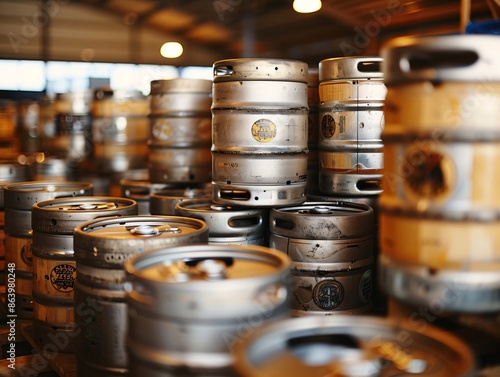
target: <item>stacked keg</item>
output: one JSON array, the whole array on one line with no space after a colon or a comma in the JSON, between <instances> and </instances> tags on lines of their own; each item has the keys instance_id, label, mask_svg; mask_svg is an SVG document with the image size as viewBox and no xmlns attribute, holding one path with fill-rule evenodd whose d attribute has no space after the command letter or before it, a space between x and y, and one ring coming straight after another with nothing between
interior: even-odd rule
<instances>
[{"instance_id":1,"label":"stacked keg","mask_svg":"<svg viewBox=\"0 0 500 377\"><path fill-rule=\"evenodd\" d=\"M150 132L148 169L151 182L158 183L165 183L173 185L202 184L210 181L210 176L211 115L210 111L211 99L211 80L177 78L168 80L155 80L151 82L150 101Z\"/></svg>"},{"instance_id":2,"label":"stacked keg","mask_svg":"<svg viewBox=\"0 0 500 377\"><path fill-rule=\"evenodd\" d=\"M212 163L213 201L219 204L253 206L275 206L299 204L305 201L305 196L307 173L307 151L308 108L307 97L308 67L303 61L268 59L243 59L220 60L214 63L212 118Z\"/></svg>"},{"instance_id":3,"label":"stacked keg","mask_svg":"<svg viewBox=\"0 0 500 377\"><path fill-rule=\"evenodd\" d=\"M280 377L297 376L320 377L326 376L359 377L421 376L458 377L472 377L477 375L473 352L460 338L430 325L423 328L408 325L403 322L381 318L359 316L355 318L341 315L334 318L306 317L276 321L263 325L240 342L234 347L235 367L240 377Z\"/></svg>"},{"instance_id":4,"label":"stacked keg","mask_svg":"<svg viewBox=\"0 0 500 377\"><path fill-rule=\"evenodd\" d=\"M335 202L306 203L295 207L272 208L270 218L270 246L286 253L292 260L292 278L293 298L291 304L293 316L344 314L360 314L371 309L372 299L373 240L374 228L373 209L366 205L341 201Z\"/></svg>"},{"instance_id":5,"label":"stacked keg","mask_svg":"<svg viewBox=\"0 0 500 377\"><path fill-rule=\"evenodd\" d=\"M212 245L170 247L156 252L139 255L128 261L125 266L130 285L127 295L129 318L127 341L130 358L130 376L170 377L179 376L214 376L225 377L234 376L231 349L237 344L254 332L258 326L268 322L286 318L289 313L290 288L289 284L290 260L282 253L262 246Z\"/></svg>"},{"instance_id":6,"label":"stacked keg","mask_svg":"<svg viewBox=\"0 0 500 377\"><path fill-rule=\"evenodd\" d=\"M123 173L131 169L142 169L147 167L147 162L149 131L149 124L148 120L149 106L147 99L140 91L130 90L113 90L109 88L99 88L94 91L92 106L92 133L94 160L96 164L98 175L106 175Z\"/></svg>"},{"instance_id":7,"label":"stacked keg","mask_svg":"<svg viewBox=\"0 0 500 377\"><path fill-rule=\"evenodd\" d=\"M74 233L74 256L78 273L76 278L74 291L75 323L79 330L76 340L77 375L82 376L115 376L128 374L129 362L126 347L127 315L128 309L125 300L125 279L124 263L137 254L152 252L172 246L198 244L206 244L208 240L208 229L204 222L196 219L173 216L124 216L122 217L107 217L88 221L77 226ZM171 302L173 307L181 303L176 300ZM145 326L143 322L137 330Z\"/></svg>"},{"instance_id":8,"label":"stacked keg","mask_svg":"<svg viewBox=\"0 0 500 377\"><path fill-rule=\"evenodd\" d=\"M35 343L42 347L46 344L53 343L58 347L58 352L71 353L75 351L76 336L80 330L75 326L74 315L74 284L77 272L73 248L73 234L75 227L84 222L100 217L137 215L137 203L130 199L117 197L95 196L78 196L80 197L60 198L35 203L32 208L32 217L33 239L32 245L33 263L33 280L34 318L33 335Z\"/></svg>"},{"instance_id":9,"label":"stacked keg","mask_svg":"<svg viewBox=\"0 0 500 377\"><path fill-rule=\"evenodd\" d=\"M4 230L5 222L5 215L4 210L5 206L4 195L4 186L10 183L26 181L28 180L28 169L26 165L21 165L15 160L0 160L0 286L5 284L5 242L5 234Z\"/></svg>"},{"instance_id":10,"label":"stacked keg","mask_svg":"<svg viewBox=\"0 0 500 377\"><path fill-rule=\"evenodd\" d=\"M384 73L388 89L386 104L386 127L383 134L384 146L384 164L383 193L380 199L380 214L381 284L391 297L406 304L433 308L437 312L483 313L500 311L500 220L500 195L496 185L500 180L497 162L500 156L499 127L500 76L498 71L500 42L497 36L456 35L401 39L396 39L385 45L382 53L385 63Z\"/></svg>"},{"instance_id":11,"label":"stacked keg","mask_svg":"<svg viewBox=\"0 0 500 377\"><path fill-rule=\"evenodd\" d=\"M16 282L15 305L14 311L7 305L8 314L16 314L18 318L33 319L33 298L32 291L33 287L32 222L32 216L31 211L34 204L41 201L62 197L92 195L93 189L91 184L84 182L33 181L29 182L10 183L4 186L5 216L5 254L6 264L12 263L15 267L15 278Z\"/></svg>"}]
</instances>

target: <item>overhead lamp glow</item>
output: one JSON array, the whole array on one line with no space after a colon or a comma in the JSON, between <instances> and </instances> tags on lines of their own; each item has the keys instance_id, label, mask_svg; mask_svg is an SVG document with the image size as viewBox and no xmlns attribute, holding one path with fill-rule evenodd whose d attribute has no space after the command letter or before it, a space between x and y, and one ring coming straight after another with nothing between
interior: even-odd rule
<instances>
[{"instance_id":1,"label":"overhead lamp glow","mask_svg":"<svg viewBox=\"0 0 500 377\"><path fill-rule=\"evenodd\" d=\"M322 4L321 0L294 0L293 4L293 8L296 12L301 13L312 13L317 11L321 9L322 5Z\"/></svg>"},{"instance_id":2,"label":"overhead lamp glow","mask_svg":"<svg viewBox=\"0 0 500 377\"><path fill-rule=\"evenodd\" d=\"M167 42L162 45L160 49L160 53L163 57L168 58L176 58L182 55L183 51L183 48L181 44L177 42Z\"/></svg>"}]
</instances>

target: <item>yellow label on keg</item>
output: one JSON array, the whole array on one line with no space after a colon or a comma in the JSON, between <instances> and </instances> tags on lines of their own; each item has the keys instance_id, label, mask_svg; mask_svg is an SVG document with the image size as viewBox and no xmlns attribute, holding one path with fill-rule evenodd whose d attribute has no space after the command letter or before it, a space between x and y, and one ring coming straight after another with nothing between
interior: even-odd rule
<instances>
[{"instance_id":1,"label":"yellow label on keg","mask_svg":"<svg viewBox=\"0 0 500 377\"><path fill-rule=\"evenodd\" d=\"M331 138L335 133L336 127L336 123L334 119L331 115L326 115L322 117L321 127L323 136L326 138Z\"/></svg>"},{"instance_id":2,"label":"yellow label on keg","mask_svg":"<svg viewBox=\"0 0 500 377\"><path fill-rule=\"evenodd\" d=\"M276 125L271 121L267 119L260 119L252 124L251 130L253 138L259 142L266 143L272 140L276 137L277 131Z\"/></svg>"}]
</instances>

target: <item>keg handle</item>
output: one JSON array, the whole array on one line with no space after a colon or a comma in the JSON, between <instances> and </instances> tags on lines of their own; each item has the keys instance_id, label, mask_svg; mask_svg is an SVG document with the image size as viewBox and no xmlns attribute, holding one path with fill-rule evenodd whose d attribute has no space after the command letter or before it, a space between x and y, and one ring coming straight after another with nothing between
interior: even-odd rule
<instances>
[{"instance_id":1,"label":"keg handle","mask_svg":"<svg viewBox=\"0 0 500 377\"><path fill-rule=\"evenodd\" d=\"M410 74L413 72L423 72L427 71L432 72L442 69L447 69L462 68L474 65L479 59L477 52L469 50L456 50L428 51L420 51L410 52L402 56L399 62L400 68L405 73Z\"/></svg>"},{"instance_id":2,"label":"keg handle","mask_svg":"<svg viewBox=\"0 0 500 377\"><path fill-rule=\"evenodd\" d=\"M182 260L188 267L194 267L199 263L205 260L209 259L218 260L224 262L227 267L232 266L235 260L231 257L217 257L215 258L211 257L209 258L199 257L197 258L186 258Z\"/></svg>"},{"instance_id":3,"label":"keg handle","mask_svg":"<svg viewBox=\"0 0 500 377\"><path fill-rule=\"evenodd\" d=\"M214 68L214 76L217 77L226 76L230 76L234 74L233 67L231 66L218 66Z\"/></svg>"},{"instance_id":4,"label":"keg handle","mask_svg":"<svg viewBox=\"0 0 500 377\"><path fill-rule=\"evenodd\" d=\"M263 220L261 215L252 215L250 216L236 216L229 218L227 222L228 226L232 228L245 229L251 230L261 225Z\"/></svg>"},{"instance_id":5,"label":"keg handle","mask_svg":"<svg viewBox=\"0 0 500 377\"><path fill-rule=\"evenodd\" d=\"M362 73L381 73L382 71L381 65L381 61L373 60L363 60L357 63L357 70Z\"/></svg>"}]
</instances>

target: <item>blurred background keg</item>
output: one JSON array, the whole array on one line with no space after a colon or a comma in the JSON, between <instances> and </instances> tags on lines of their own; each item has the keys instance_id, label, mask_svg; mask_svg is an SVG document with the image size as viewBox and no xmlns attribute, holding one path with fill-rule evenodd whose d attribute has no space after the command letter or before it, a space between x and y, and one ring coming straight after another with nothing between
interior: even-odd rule
<instances>
[{"instance_id":1,"label":"blurred background keg","mask_svg":"<svg viewBox=\"0 0 500 377\"><path fill-rule=\"evenodd\" d=\"M283 251L292 259L292 281L293 295L292 304L292 316L344 314L359 314L368 311L372 305L373 275L373 236L374 232L373 211L368 205L340 201L338 202L305 203L299 206L270 209L270 247Z\"/></svg>"},{"instance_id":2,"label":"blurred background keg","mask_svg":"<svg viewBox=\"0 0 500 377\"><path fill-rule=\"evenodd\" d=\"M39 106L38 133L39 137L39 148L38 152L42 152L46 154L51 154L52 139L54 138L55 132L55 96L47 95L41 95L39 101L38 100Z\"/></svg>"},{"instance_id":3,"label":"blurred background keg","mask_svg":"<svg viewBox=\"0 0 500 377\"><path fill-rule=\"evenodd\" d=\"M53 181L72 181L77 180L78 176L77 172L68 165L66 159L49 156L39 152L33 155L33 161L29 166L31 180L38 181L44 181L48 180Z\"/></svg>"},{"instance_id":4,"label":"blurred background keg","mask_svg":"<svg viewBox=\"0 0 500 377\"><path fill-rule=\"evenodd\" d=\"M167 188L151 194L149 198L149 209L152 215L176 215L175 208L178 203L190 199L200 199L204 198L208 199L212 197L212 189L211 185L204 185L206 186L173 188Z\"/></svg>"},{"instance_id":5,"label":"blurred background keg","mask_svg":"<svg viewBox=\"0 0 500 377\"><path fill-rule=\"evenodd\" d=\"M104 175L112 173L124 173L131 169L143 169L147 168L149 129L148 115L149 111L149 102L142 92L134 90L114 90L110 88L95 88L91 107L92 111L92 134L94 159L98 175Z\"/></svg>"},{"instance_id":6,"label":"blurred background keg","mask_svg":"<svg viewBox=\"0 0 500 377\"><path fill-rule=\"evenodd\" d=\"M382 135L384 142L384 165L383 192L379 200L380 214L381 284L391 297L416 306L428 306L438 302L445 311L475 313L496 312L500 311L500 193L497 189L500 176L497 162L500 158L500 72L497 68L500 63L500 41L496 36L459 35L396 39L383 48L384 74L388 88L386 103L386 127Z\"/></svg>"},{"instance_id":7,"label":"blurred background keg","mask_svg":"<svg viewBox=\"0 0 500 377\"><path fill-rule=\"evenodd\" d=\"M178 183L188 184L209 182L211 177L211 156L210 152L211 138L211 114L210 110L211 102L212 84L210 80L178 78L167 80L151 80L150 103L150 126L149 159L148 167L151 181L157 183Z\"/></svg>"},{"instance_id":8,"label":"blurred background keg","mask_svg":"<svg viewBox=\"0 0 500 377\"><path fill-rule=\"evenodd\" d=\"M213 203L211 199L207 198L203 199L191 199L182 201L176 204L175 211L176 215L201 219L206 222L209 230L209 244L220 244L255 245L268 246L268 235L269 211L267 208L245 207L227 206Z\"/></svg>"},{"instance_id":9,"label":"blurred background keg","mask_svg":"<svg viewBox=\"0 0 500 377\"><path fill-rule=\"evenodd\" d=\"M120 186L121 196L129 198L134 200L138 203L139 215L150 215L150 196L155 193L164 189L171 185L164 183L152 183L149 179L149 173L147 169L137 169L126 172L120 180Z\"/></svg>"},{"instance_id":10,"label":"blurred background keg","mask_svg":"<svg viewBox=\"0 0 500 377\"><path fill-rule=\"evenodd\" d=\"M32 100L23 100L18 102L18 110L17 108L18 116L17 133L20 143L20 151L27 154L33 154L40 151L40 137L39 127L40 107L38 101Z\"/></svg>"},{"instance_id":11,"label":"blurred background keg","mask_svg":"<svg viewBox=\"0 0 500 377\"><path fill-rule=\"evenodd\" d=\"M34 310L33 336L36 343L42 348L45 344L54 343L54 339L59 339L58 346L58 352L65 353L73 353L75 349L77 330L74 319L74 283L77 271L73 248L73 232L77 225L96 218L115 216L124 216L137 215L137 203L130 199L117 197L95 196L81 196L68 198L59 198L35 203L32 208L32 217L33 239L32 247L33 261L33 288Z\"/></svg>"},{"instance_id":12,"label":"blurred background keg","mask_svg":"<svg viewBox=\"0 0 500 377\"><path fill-rule=\"evenodd\" d=\"M322 194L349 196L378 195L381 191L381 177L383 169L383 156L381 134L384 124L384 114L383 107L386 91L381 70L382 59L377 57L341 57L322 60L319 64L320 129L319 136L319 189Z\"/></svg>"},{"instance_id":13,"label":"blurred background keg","mask_svg":"<svg viewBox=\"0 0 500 377\"><path fill-rule=\"evenodd\" d=\"M15 313L7 308L9 314L17 314L18 318L29 319L33 318L33 297L32 293L33 285L32 222L32 207L35 203L60 197L83 196L93 195L93 188L91 184L84 182L33 181L29 182L10 183L4 186L5 216L5 255L6 263L14 263L16 267L16 304Z\"/></svg>"},{"instance_id":14,"label":"blurred background keg","mask_svg":"<svg viewBox=\"0 0 500 377\"><path fill-rule=\"evenodd\" d=\"M7 100L0 100L0 150L2 158L15 158L20 151L20 144L17 135L17 104L15 101Z\"/></svg>"},{"instance_id":15,"label":"blurred background keg","mask_svg":"<svg viewBox=\"0 0 500 377\"><path fill-rule=\"evenodd\" d=\"M225 205L269 206L299 204L305 201L307 171L308 95L307 97L308 65L302 61L274 59L242 59L217 60L213 65L214 71L212 113L212 147L213 201Z\"/></svg>"},{"instance_id":16,"label":"blurred background keg","mask_svg":"<svg viewBox=\"0 0 500 377\"><path fill-rule=\"evenodd\" d=\"M28 180L28 166L19 164L16 160L6 160L0 159L0 286L5 285L5 272L6 274L5 265L5 235L4 228L5 222L4 186L10 183L26 181ZM4 292L2 292L3 297Z\"/></svg>"},{"instance_id":17,"label":"blurred background keg","mask_svg":"<svg viewBox=\"0 0 500 377\"><path fill-rule=\"evenodd\" d=\"M125 266L129 283L127 294L129 317L127 341L130 358L130 376L164 377L169 376L233 376L231 348L254 331L256 327L266 322L288 317L290 290L289 284L290 262L286 255L263 246L213 245L194 245L167 248L159 251L139 255L128 261Z\"/></svg>"},{"instance_id":18,"label":"blurred background keg","mask_svg":"<svg viewBox=\"0 0 500 377\"><path fill-rule=\"evenodd\" d=\"M314 317L292 318L262 325L234 347L235 367L240 377L282 377L297 376L320 377L326 376L339 377L391 377L395 376L470 377L476 376L474 357L471 349L457 336L428 324L424 328L413 326L404 321L397 321L374 317L360 316L355 317L342 315L333 317Z\"/></svg>"},{"instance_id":19,"label":"blurred background keg","mask_svg":"<svg viewBox=\"0 0 500 377\"><path fill-rule=\"evenodd\" d=\"M319 131L319 72L318 68L314 68L308 67L308 80L307 89L309 113L308 114L308 156L307 187L306 185L307 194L319 194L319 153L318 149Z\"/></svg>"},{"instance_id":20,"label":"blurred background keg","mask_svg":"<svg viewBox=\"0 0 500 377\"><path fill-rule=\"evenodd\" d=\"M208 243L208 228L202 220L172 216L131 216L127 217L95 219L81 224L76 227L74 235L74 254L78 273L76 278L74 291L75 323L80 330L77 335L75 356L77 363L77 375L82 376L111 376L128 374L128 359L125 340L127 321L127 307L124 288L125 278L124 263L130 258L137 254L163 249L172 246Z\"/></svg>"}]
</instances>

